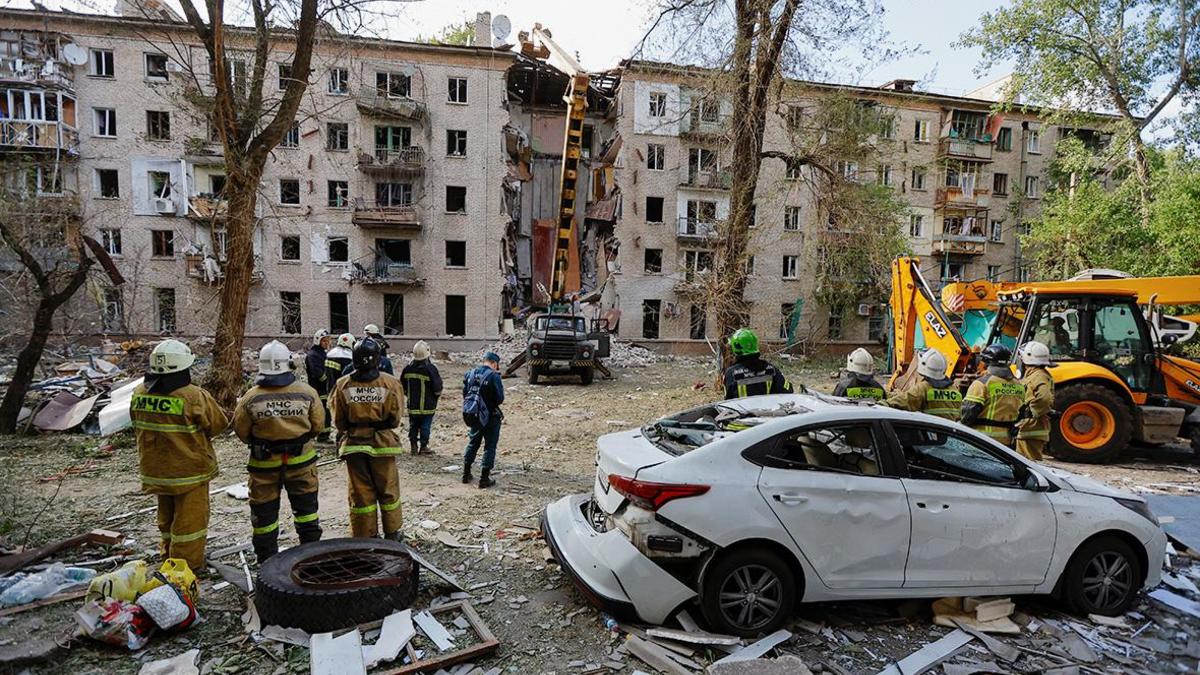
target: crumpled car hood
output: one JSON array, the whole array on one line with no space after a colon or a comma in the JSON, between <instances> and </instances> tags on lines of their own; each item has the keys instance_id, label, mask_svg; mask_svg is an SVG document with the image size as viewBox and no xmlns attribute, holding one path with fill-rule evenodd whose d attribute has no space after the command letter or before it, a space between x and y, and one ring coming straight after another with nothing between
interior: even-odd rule
<instances>
[{"instance_id":1,"label":"crumpled car hood","mask_svg":"<svg viewBox=\"0 0 1200 675\"><path fill-rule=\"evenodd\" d=\"M1079 474L1055 468L1043 466L1043 470L1078 492L1113 498L1130 499L1142 501L1137 495L1116 489L1106 484Z\"/></svg>"}]
</instances>

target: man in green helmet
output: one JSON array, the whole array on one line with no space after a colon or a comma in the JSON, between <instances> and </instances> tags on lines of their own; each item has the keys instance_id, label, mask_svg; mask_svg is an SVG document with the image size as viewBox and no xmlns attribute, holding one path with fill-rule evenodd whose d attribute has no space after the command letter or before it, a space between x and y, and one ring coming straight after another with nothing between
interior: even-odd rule
<instances>
[{"instance_id":1,"label":"man in green helmet","mask_svg":"<svg viewBox=\"0 0 1200 675\"><path fill-rule=\"evenodd\" d=\"M729 399L768 394L792 393L794 388L779 369L760 357L758 339L753 331L744 328L738 330L730 337L729 344L736 360L724 373L725 398Z\"/></svg>"}]
</instances>

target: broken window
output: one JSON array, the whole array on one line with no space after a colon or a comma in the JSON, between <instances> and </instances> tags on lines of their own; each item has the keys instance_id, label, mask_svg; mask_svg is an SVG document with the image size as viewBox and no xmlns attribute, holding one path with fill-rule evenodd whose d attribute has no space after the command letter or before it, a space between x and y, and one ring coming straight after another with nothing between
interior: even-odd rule
<instances>
[{"instance_id":1,"label":"broken window","mask_svg":"<svg viewBox=\"0 0 1200 675\"><path fill-rule=\"evenodd\" d=\"M389 335L399 335L404 333L404 296L400 294L384 294L383 299L384 320L383 325L384 334Z\"/></svg>"},{"instance_id":2,"label":"broken window","mask_svg":"<svg viewBox=\"0 0 1200 675\"><path fill-rule=\"evenodd\" d=\"M347 69L343 68L332 68L329 70L328 93L336 95L342 95L349 93L349 73Z\"/></svg>"},{"instance_id":3,"label":"broken window","mask_svg":"<svg viewBox=\"0 0 1200 675\"><path fill-rule=\"evenodd\" d=\"M457 241L447 240L445 244L446 267L467 267L466 241Z\"/></svg>"},{"instance_id":4,"label":"broken window","mask_svg":"<svg viewBox=\"0 0 1200 675\"><path fill-rule=\"evenodd\" d=\"M914 167L912 173L911 188L914 190L926 190L925 182L926 183L927 170L923 167Z\"/></svg>"},{"instance_id":5,"label":"broken window","mask_svg":"<svg viewBox=\"0 0 1200 675\"><path fill-rule=\"evenodd\" d=\"M663 219L664 197L646 197L645 208L646 218L646 222L651 223L662 223Z\"/></svg>"},{"instance_id":6,"label":"broken window","mask_svg":"<svg viewBox=\"0 0 1200 675\"><path fill-rule=\"evenodd\" d=\"M782 278L787 279L798 279L798 256L794 255L785 255L782 259Z\"/></svg>"},{"instance_id":7,"label":"broken window","mask_svg":"<svg viewBox=\"0 0 1200 675\"><path fill-rule=\"evenodd\" d=\"M410 92L411 78L407 75L402 73L388 72L376 72L376 92L378 96L385 96L391 98L409 98Z\"/></svg>"},{"instance_id":8,"label":"broken window","mask_svg":"<svg viewBox=\"0 0 1200 675\"><path fill-rule=\"evenodd\" d=\"M858 164L854 161L840 160L836 162L836 167L839 174L847 181L855 181L858 176Z\"/></svg>"},{"instance_id":9,"label":"broken window","mask_svg":"<svg viewBox=\"0 0 1200 675\"><path fill-rule=\"evenodd\" d=\"M1014 463L962 436L924 427L899 423L893 423L892 427L908 465L909 475L916 479L947 481L959 484L963 481L970 483L1016 487L1022 483Z\"/></svg>"},{"instance_id":10,"label":"broken window","mask_svg":"<svg viewBox=\"0 0 1200 675\"><path fill-rule=\"evenodd\" d=\"M411 206L412 202L412 186L408 183L378 183L375 187L375 202L377 207L381 208Z\"/></svg>"},{"instance_id":11,"label":"broken window","mask_svg":"<svg viewBox=\"0 0 1200 675\"><path fill-rule=\"evenodd\" d=\"M798 162L790 161L786 163L785 174L785 180L800 180L802 177L802 165Z\"/></svg>"},{"instance_id":12,"label":"broken window","mask_svg":"<svg viewBox=\"0 0 1200 675\"><path fill-rule=\"evenodd\" d=\"M448 101L452 103L467 104L467 78L463 77L450 77L448 80Z\"/></svg>"},{"instance_id":13,"label":"broken window","mask_svg":"<svg viewBox=\"0 0 1200 675\"><path fill-rule=\"evenodd\" d=\"M119 174L117 169L95 169L95 187L97 195L101 198L110 199L116 199L120 197L119 184Z\"/></svg>"},{"instance_id":14,"label":"broken window","mask_svg":"<svg viewBox=\"0 0 1200 675\"><path fill-rule=\"evenodd\" d=\"M801 217L801 208L796 206L785 207L784 220L784 231L797 231L800 229Z\"/></svg>"},{"instance_id":15,"label":"broken window","mask_svg":"<svg viewBox=\"0 0 1200 675\"><path fill-rule=\"evenodd\" d=\"M993 181L992 192L997 195L1006 195L1008 191L1008 173L993 173Z\"/></svg>"},{"instance_id":16,"label":"broken window","mask_svg":"<svg viewBox=\"0 0 1200 675\"><path fill-rule=\"evenodd\" d=\"M282 235L280 241L280 260L285 261L300 261L301 249L300 237L295 235Z\"/></svg>"},{"instance_id":17,"label":"broken window","mask_svg":"<svg viewBox=\"0 0 1200 675\"><path fill-rule=\"evenodd\" d=\"M147 125L146 136L148 140L170 140L171 134L170 113L167 111L147 111Z\"/></svg>"},{"instance_id":18,"label":"broken window","mask_svg":"<svg viewBox=\"0 0 1200 675\"><path fill-rule=\"evenodd\" d=\"M707 317L705 307L702 305L694 304L690 306L689 327L689 338L695 340L703 340L706 336L706 329Z\"/></svg>"},{"instance_id":19,"label":"broken window","mask_svg":"<svg viewBox=\"0 0 1200 675\"><path fill-rule=\"evenodd\" d=\"M987 281L996 282L1000 281L1001 271L1001 266L997 265L987 265Z\"/></svg>"},{"instance_id":20,"label":"broken window","mask_svg":"<svg viewBox=\"0 0 1200 675\"><path fill-rule=\"evenodd\" d=\"M923 236L924 215L910 215L910 224L909 233L911 237L919 237Z\"/></svg>"},{"instance_id":21,"label":"broken window","mask_svg":"<svg viewBox=\"0 0 1200 675\"><path fill-rule=\"evenodd\" d=\"M446 152L447 156L458 157L465 157L467 153L467 130L447 130L446 135Z\"/></svg>"},{"instance_id":22,"label":"broken window","mask_svg":"<svg viewBox=\"0 0 1200 675\"><path fill-rule=\"evenodd\" d=\"M338 208L349 206L348 186L348 182L343 180L327 180L328 206Z\"/></svg>"},{"instance_id":23,"label":"broken window","mask_svg":"<svg viewBox=\"0 0 1200 675\"><path fill-rule=\"evenodd\" d=\"M929 139L929 122L926 120L914 120L914 129L913 140L919 142L927 142Z\"/></svg>"},{"instance_id":24,"label":"broken window","mask_svg":"<svg viewBox=\"0 0 1200 675\"><path fill-rule=\"evenodd\" d=\"M450 336L463 336L467 333L465 327L466 321L466 296L462 295L445 295L445 333Z\"/></svg>"},{"instance_id":25,"label":"broken window","mask_svg":"<svg viewBox=\"0 0 1200 675\"><path fill-rule=\"evenodd\" d=\"M155 257L174 257L174 230L152 230L152 255Z\"/></svg>"},{"instance_id":26,"label":"broken window","mask_svg":"<svg viewBox=\"0 0 1200 675\"><path fill-rule=\"evenodd\" d=\"M116 118L116 113L115 109L109 108L93 108L94 126L94 135L100 137L106 137L111 138L116 137L117 133Z\"/></svg>"},{"instance_id":27,"label":"broken window","mask_svg":"<svg viewBox=\"0 0 1200 675\"><path fill-rule=\"evenodd\" d=\"M881 444L877 442L869 424L858 423L844 426L832 427L828 426L812 427L787 433L781 440L764 458L764 463L777 469L827 471L875 476L880 473L878 462Z\"/></svg>"},{"instance_id":28,"label":"broken window","mask_svg":"<svg viewBox=\"0 0 1200 675\"><path fill-rule=\"evenodd\" d=\"M89 63L89 75L93 77L106 78L114 78L114 66L113 51L108 49L91 49Z\"/></svg>"},{"instance_id":29,"label":"broken window","mask_svg":"<svg viewBox=\"0 0 1200 675\"><path fill-rule=\"evenodd\" d=\"M154 291L155 309L158 331L163 334L176 331L176 313L175 288L156 288Z\"/></svg>"},{"instance_id":30,"label":"broken window","mask_svg":"<svg viewBox=\"0 0 1200 675\"><path fill-rule=\"evenodd\" d=\"M832 340L841 340L843 337L843 312L836 310L831 310L827 322L827 339Z\"/></svg>"},{"instance_id":31,"label":"broken window","mask_svg":"<svg viewBox=\"0 0 1200 675\"><path fill-rule=\"evenodd\" d=\"M688 281L694 281L698 274L708 272L712 267L712 253L709 251L688 250L684 252L684 259L685 279Z\"/></svg>"},{"instance_id":32,"label":"broken window","mask_svg":"<svg viewBox=\"0 0 1200 675\"><path fill-rule=\"evenodd\" d=\"M665 165L665 147L663 144L651 143L647 145L647 169L652 170L663 170Z\"/></svg>"},{"instance_id":33,"label":"broken window","mask_svg":"<svg viewBox=\"0 0 1200 675\"><path fill-rule=\"evenodd\" d=\"M466 186L446 186L446 212L451 213L466 213Z\"/></svg>"},{"instance_id":34,"label":"broken window","mask_svg":"<svg viewBox=\"0 0 1200 675\"><path fill-rule=\"evenodd\" d=\"M793 340L794 328L794 321L795 303L781 303L779 334L779 338L786 341L790 344Z\"/></svg>"},{"instance_id":35,"label":"broken window","mask_svg":"<svg viewBox=\"0 0 1200 675\"><path fill-rule=\"evenodd\" d=\"M335 263L342 263L349 262L349 249L347 237L335 236L337 237L330 237L326 240L327 246L327 251L326 260Z\"/></svg>"},{"instance_id":36,"label":"broken window","mask_svg":"<svg viewBox=\"0 0 1200 675\"><path fill-rule=\"evenodd\" d=\"M280 291L281 319L281 332L287 334L298 334L302 332L301 309L301 296L300 292L288 291Z\"/></svg>"},{"instance_id":37,"label":"broken window","mask_svg":"<svg viewBox=\"0 0 1200 675\"><path fill-rule=\"evenodd\" d=\"M658 274L662 273L663 249L652 249L648 248L644 250L644 272L648 274Z\"/></svg>"},{"instance_id":38,"label":"broken window","mask_svg":"<svg viewBox=\"0 0 1200 675\"><path fill-rule=\"evenodd\" d=\"M222 174L212 174L209 176L210 188L210 194L217 196L223 195L226 182L226 176Z\"/></svg>"},{"instance_id":39,"label":"broken window","mask_svg":"<svg viewBox=\"0 0 1200 675\"><path fill-rule=\"evenodd\" d=\"M1007 152L1012 150L1012 127L1001 127L998 131L996 141L996 150Z\"/></svg>"},{"instance_id":40,"label":"broken window","mask_svg":"<svg viewBox=\"0 0 1200 675\"><path fill-rule=\"evenodd\" d=\"M666 93L660 92L651 92L649 95L649 116L653 118L661 118L666 116L666 109L667 97Z\"/></svg>"},{"instance_id":41,"label":"broken window","mask_svg":"<svg viewBox=\"0 0 1200 675\"><path fill-rule=\"evenodd\" d=\"M411 146L411 128L402 126L375 126L375 144L377 150L399 150ZM386 160L386 154L380 158Z\"/></svg>"},{"instance_id":42,"label":"broken window","mask_svg":"<svg viewBox=\"0 0 1200 675\"><path fill-rule=\"evenodd\" d=\"M412 263L411 258L411 241L404 239L375 239L375 250L377 258L377 271L382 276L388 276L389 266L398 265L410 267Z\"/></svg>"},{"instance_id":43,"label":"broken window","mask_svg":"<svg viewBox=\"0 0 1200 675\"><path fill-rule=\"evenodd\" d=\"M744 266L745 274L748 275L754 275L756 272L756 259L754 255L750 255L746 257Z\"/></svg>"},{"instance_id":44,"label":"broken window","mask_svg":"<svg viewBox=\"0 0 1200 675\"><path fill-rule=\"evenodd\" d=\"M802 106L796 105L788 105L786 111L786 124L788 129L793 132L798 132L803 128L804 120L804 110Z\"/></svg>"},{"instance_id":45,"label":"broken window","mask_svg":"<svg viewBox=\"0 0 1200 675\"><path fill-rule=\"evenodd\" d=\"M172 186L170 173L163 171L149 171L147 174L151 199L170 199L172 195Z\"/></svg>"},{"instance_id":46,"label":"broken window","mask_svg":"<svg viewBox=\"0 0 1200 675\"><path fill-rule=\"evenodd\" d=\"M104 330L110 332L124 330L124 325L123 298L120 289L109 287L104 289L103 294L103 309L102 319Z\"/></svg>"},{"instance_id":47,"label":"broken window","mask_svg":"<svg viewBox=\"0 0 1200 675\"><path fill-rule=\"evenodd\" d=\"M278 66L278 89L281 91L285 90L292 79L292 68L291 64L281 63Z\"/></svg>"},{"instance_id":48,"label":"broken window","mask_svg":"<svg viewBox=\"0 0 1200 675\"><path fill-rule=\"evenodd\" d=\"M1026 138L1026 152L1033 154L1040 154L1040 132L1037 130L1029 130L1028 135Z\"/></svg>"},{"instance_id":49,"label":"broken window","mask_svg":"<svg viewBox=\"0 0 1200 675\"><path fill-rule=\"evenodd\" d=\"M647 299L642 301L642 336L646 339L658 339L660 331L661 300L655 299Z\"/></svg>"},{"instance_id":50,"label":"broken window","mask_svg":"<svg viewBox=\"0 0 1200 675\"><path fill-rule=\"evenodd\" d=\"M114 228L100 229L101 243L105 252L112 256L118 256L122 255L122 247L121 230Z\"/></svg>"},{"instance_id":51,"label":"broken window","mask_svg":"<svg viewBox=\"0 0 1200 675\"><path fill-rule=\"evenodd\" d=\"M300 184L298 179L279 179L279 203L282 205L300 205Z\"/></svg>"},{"instance_id":52,"label":"broken window","mask_svg":"<svg viewBox=\"0 0 1200 675\"><path fill-rule=\"evenodd\" d=\"M348 150L349 142L349 132L348 123L340 122L329 122L327 125L327 150L332 151L344 151Z\"/></svg>"},{"instance_id":53,"label":"broken window","mask_svg":"<svg viewBox=\"0 0 1200 675\"><path fill-rule=\"evenodd\" d=\"M994 219L990 221L989 238L995 242L1001 242L1003 238L1003 221L1001 220Z\"/></svg>"},{"instance_id":54,"label":"broken window","mask_svg":"<svg viewBox=\"0 0 1200 675\"><path fill-rule=\"evenodd\" d=\"M343 292L328 292L329 314L329 330L332 334L337 335L342 333L349 332L348 294Z\"/></svg>"},{"instance_id":55,"label":"broken window","mask_svg":"<svg viewBox=\"0 0 1200 675\"><path fill-rule=\"evenodd\" d=\"M878 184L884 186L890 186L892 183L892 165L878 165L876 175Z\"/></svg>"},{"instance_id":56,"label":"broken window","mask_svg":"<svg viewBox=\"0 0 1200 675\"><path fill-rule=\"evenodd\" d=\"M145 71L145 75L147 79L159 81L165 81L169 79L168 64L168 58L165 54L155 53L144 53Z\"/></svg>"},{"instance_id":57,"label":"broken window","mask_svg":"<svg viewBox=\"0 0 1200 675\"><path fill-rule=\"evenodd\" d=\"M293 122L292 126L285 134L281 140L278 147L287 148L296 148L299 146L300 134L299 126L298 122Z\"/></svg>"}]
</instances>

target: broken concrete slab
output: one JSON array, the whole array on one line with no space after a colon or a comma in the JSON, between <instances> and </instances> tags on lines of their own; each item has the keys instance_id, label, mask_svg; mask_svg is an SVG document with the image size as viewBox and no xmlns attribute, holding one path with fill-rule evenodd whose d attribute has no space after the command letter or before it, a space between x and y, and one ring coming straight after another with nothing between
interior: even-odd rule
<instances>
[{"instance_id":1,"label":"broken concrete slab","mask_svg":"<svg viewBox=\"0 0 1200 675\"><path fill-rule=\"evenodd\" d=\"M145 663L138 672L138 675L199 675L200 669L195 665L200 653L200 649L193 649L173 657Z\"/></svg>"},{"instance_id":2,"label":"broken concrete slab","mask_svg":"<svg viewBox=\"0 0 1200 675\"><path fill-rule=\"evenodd\" d=\"M880 671L877 675L919 675L931 669L954 655L973 639L972 635L962 630L956 630L936 641L930 643L896 663Z\"/></svg>"},{"instance_id":3,"label":"broken concrete slab","mask_svg":"<svg viewBox=\"0 0 1200 675\"><path fill-rule=\"evenodd\" d=\"M656 627L645 630L648 636L655 637L693 644L710 645L741 645L741 638L734 636L715 634L697 631L676 630L667 628Z\"/></svg>"},{"instance_id":4,"label":"broken concrete slab","mask_svg":"<svg viewBox=\"0 0 1200 675\"><path fill-rule=\"evenodd\" d=\"M802 659L794 655L786 655L773 659L752 659L748 660L714 664L707 671L707 675L813 675L811 671Z\"/></svg>"},{"instance_id":5,"label":"broken concrete slab","mask_svg":"<svg viewBox=\"0 0 1200 675\"><path fill-rule=\"evenodd\" d=\"M782 629L721 659L715 663L729 663L760 658L777 646L792 638L793 634L789 631Z\"/></svg>"},{"instance_id":6,"label":"broken concrete slab","mask_svg":"<svg viewBox=\"0 0 1200 675\"><path fill-rule=\"evenodd\" d=\"M1200 618L1200 603L1160 588L1149 593L1149 597L1179 612L1195 617Z\"/></svg>"},{"instance_id":7,"label":"broken concrete slab","mask_svg":"<svg viewBox=\"0 0 1200 675\"><path fill-rule=\"evenodd\" d=\"M35 640L27 640L11 645L0 646L0 671L7 672L17 672L20 666L43 660L48 658L60 648L54 639L37 639Z\"/></svg>"},{"instance_id":8,"label":"broken concrete slab","mask_svg":"<svg viewBox=\"0 0 1200 675\"><path fill-rule=\"evenodd\" d=\"M360 632L356 629L334 638L332 633L321 633L313 635L310 645L310 675L366 675L366 669L364 665Z\"/></svg>"},{"instance_id":9,"label":"broken concrete slab","mask_svg":"<svg viewBox=\"0 0 1200 675\"><path fill-rule=\"evenodd\" d=\"M413 622L411 609L406 609L388 616L384 619L379 636L375 644L363 648L363 656L364 666L369 669L380 663L394 660L415 635L416 631Z\"/></svg>"},{"instance_id":10,"label":"broken concrete slab","mask_svg":"<svg viewBox=\"0 0 1200 675\"><path fill-rule=\"evenodd\" d=\"M442 624L435 619L428 611L423 611L413 617L413 621L420 629L437 647L439 651L447 651L453 647L453 641L452 637Z\"/></svg>"},{"instance_id":11,"label":"broken concrete slab","mask_svg":"<svg viewBox=\"0 0 1200 675\"><path fill-rule=\"evenodd\" d=\"M624 644L630 653L658 671L670 675L691 675L690 671L673 660L666 649L661 646L629 634Z\"/></svg>"}]
</instances>

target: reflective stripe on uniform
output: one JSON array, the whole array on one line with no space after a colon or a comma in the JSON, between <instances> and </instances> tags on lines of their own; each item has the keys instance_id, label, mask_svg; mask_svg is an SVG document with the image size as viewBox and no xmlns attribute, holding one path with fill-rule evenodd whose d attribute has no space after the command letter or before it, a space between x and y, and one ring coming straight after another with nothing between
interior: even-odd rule
<instances>
[{"instance_id":1,"label":"reflective stripe on uniform","mask_svg":"<svg viewBox=\"0 0 1200 675\"><path fill-rule=\"evenodd\" d=\"M426 409L425 403L427 383L431 381L430 377L426 375L417 373L407 373L402 376L404 380L413 379L418 381L420 385L419 405L414 408L409 408L405 411L410 415L428 415L433 414L437 411ZM414 397L408 397L411 403Z\"/></svg>"},{"instance_id":2,"label":"reflective stripe on uniform","mask_svg":"<svg viewBox=\"0 0 1200 675\"><path fill-rule=\"evenodd\" d=\"M401 503L401 499L397 499L396 501L388 504L383 504L379 507L384 511L392 511L400 507Z\"/></svg>"},{"instance_id":3,"label":"reflective stripe on uniform","mask_svg":"<svg viewBox=\"0 0 1200 675\"><path fill-rule=\"evenodd\" d=\"M282 454L278 458L265 460L259 460L252 457L248 460L248 467L259 469L263 469L278 468L283 465ZM317 454L316 449L312 449L300 455L288 456L286 466L292 466L302 464L311 461L316 458Z\"/></svg>"},{"instance_id":4,"label":"reflective stripe on uniform","mask_svg":"<svg viewBox=\"0 0 1200 675\"><path fill-rule=\"evenodd\" d=\"M263 526L259 527L254 527L252 531L254 535L260 535L269 533L277 530L279 524L277 519L276 521L268 525Z\"/></svg>"},{"instance_id":5,"label":"reflective stripe on uniform","mask_svg":"<svg viewBox=\"0 0 1200 675\"><path fill-rule=\"evenodd\" d=\"M855 400L881 400L885 398L885 393L883 389L878 387L872 387L868 386L860 387L848 387L845 392L846 397Z\"/></svg>"},{"instance_id":6,"label":"reflective stripe on uniform","mask_svg":"<svg viewBox=\"0 0 1200 675\"><path fill-rule=\"evenodd\" d=\"M209 473L195 476L172 478L162 478L150 476L143 474L140 480L145 484L149 485L168 486L181 486L207 482L217 475L216 470Z\"/></svg>"},{"instance_id":7,"label":"reflective stripe on uniform","mask_svg":"<svg viewBox=\"0 0 1200 675\"><path fill-rule=\"evenodd\" d=\"M356 515L363 515L377 512L378 508L378 504L371 504L371 505L360 507L350 507L350 513Z\"/></svg>"},{"instance_id":8,"label":"reflective stripe on uniform","mask_svg":"<svg viewBox=\"0 0 1200 675\"><path fill-rule=\"evenodd\" d=\"M1018 430L1018 438L1023 440L1030 439L1049 439L1050 433L1048 429L1044 430L1032 430L1028 431L1022 430Z\"/></svg>"},{"instance_id":9,"label":"reflective stripe on uniform","mask_svg":"<svg viewBox=\"0 0 1200 675\"><path fill-rule=\"evenodd\" d=\"M206 537L207 533L207 529L203 529L195 532L183 534L171 534L171 539L172 543L183 543L192 541Z\"/></svg>"},{"instance_id":10,"label":"reflective stripe on uniform","mask_svg":"<svg viewBox=\"0 0 1200 675\"><path fill-rule=\"evenodd\" d=\"M1009 440L1009 432L1007 428L988 425L981 425L974 428L988 436L1005 444L1007 444Z\"/></svg>"},{"instance_id":11,"label":"reflective stripe on uniform","mask_svg":"<svg viewBox=\"0 0 1200 675\"><path fill-rule=\"evenodd\" d=\"M194 424L181 425L156 423L138 420L132 420L132 427L136 429L169 433L196 433L199 429L198 425Z\"/></svg>"},{"instance_id":12,"label":"reflective stripe on uniform","mask_svg":"<svg viewBox=\"0 0 1200 675\"><path fill-rule=\"evenodd\" d=\"M297 524L301 524L316 521L320 515L316 512L314 512L309 514L297 515L294 516L294 522Z\"/></svg>"},{"instance_id":13,"label":"reflective stripe on uniform","mask_svg":"<svg viewBox=\"0 0 1200 675\"><path fill-rule=\"evenodd\" d=\"M388 447L378 448L368 445L349 445L343 447L339 454L343 455L355 453L363 453L375 456L389 456L402 454L402 449L398 447Z\"/></svg>"}]
</instances>

